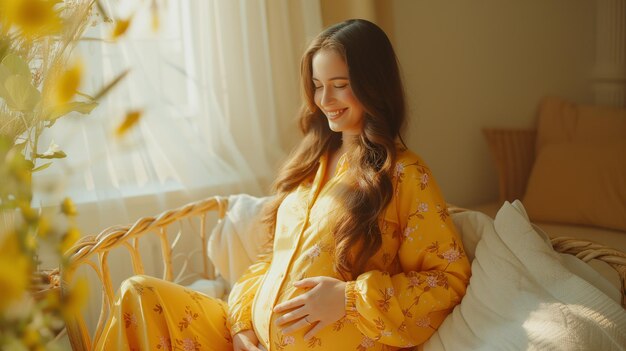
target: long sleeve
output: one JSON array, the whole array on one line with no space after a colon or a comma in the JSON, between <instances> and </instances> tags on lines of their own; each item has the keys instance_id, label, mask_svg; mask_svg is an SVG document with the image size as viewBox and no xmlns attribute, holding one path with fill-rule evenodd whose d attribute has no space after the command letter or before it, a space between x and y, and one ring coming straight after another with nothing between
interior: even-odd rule
<instances>
[{"instance_id":1,"label":"long sleeve","mask_svg":"<svg viewBox=\"0 0 626 351\"><path fill-rule=\"evenodd\" d=\"M427 167L417 158L398 162L394 176L395 192L392 200L397 216L397 232L400 242L396 259L400 265L399 273L395 274L378 270L374 270L363 273L354 281L348 282L346 290L346 312L348 321L354 322L362 333L373 340L384 344L402 347L418 345L426 341L465 294L470 274L470 265L439 190Z\"/></svg>"},{"instance_id":2,"label":"long sleeve","mask_svg":"<svg viewBox=\"0 0 626 351\"><path fill-rule=\"evenodd\" d=\"M251 265L238 280L233 286L229 295L228 302L229 307L228 318L229 328L232 336L244 330L252 329L252 304L255 296L269 267L273 254L270 252L259 256L257 262Z\"/></svg>"}]
</instances>

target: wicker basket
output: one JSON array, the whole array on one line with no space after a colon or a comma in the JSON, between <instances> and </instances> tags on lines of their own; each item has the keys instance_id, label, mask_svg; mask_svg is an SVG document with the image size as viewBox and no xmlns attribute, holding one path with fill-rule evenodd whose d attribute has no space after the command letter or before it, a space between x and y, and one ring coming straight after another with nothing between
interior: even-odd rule
<instances>
[{"instance_id":1,"label":"wicker basket","mask_svg":"<svg viewBox=\"0 0 626 351\"><path fill-rule=\"evenodd\" d=\"M180 237L181 232L171 244L167 238L167 228L178 222L195 217L200 219L200 236L203 258L202 276L211 280L215 276L213 267L206 254L208 238L206 229L207 215L210 211L218 211L218 218L223 218L228 207L227 199L223 197L213 197L200 201L191 203L177 209L166 211L156 217L145 217L128 226L114 226L104 230L98 235L85 237L70 249L70 260L69 269L61 273L63 277L60 284L62 292L72 281L76 271L81 266L88 265L95 271L102 285L102 304L98 321L94 334L90 335L83 315L76 315L66 322L67 334L74 351L90 351L101 335L106 320L114 300L114 289L108 264L108 254L113 248L122 247L128 249L132 260L134 274L144 274L142 257L139 251L139 239L150 233L158 235L160 239L163 267L163 276L165 280L177 282L177 278L181 277L180 272L175 279L172 261L172 250ZM598 259L607 263L617 270L621 280L622 306L626 307L626 254L598 244L569 238L556 238L551 241L556 251L575 255L586 262L592 259ZM451 214L465 210L451 207ZM91 259L97 258L97 263Z\"/></svg>"}]
</instances>

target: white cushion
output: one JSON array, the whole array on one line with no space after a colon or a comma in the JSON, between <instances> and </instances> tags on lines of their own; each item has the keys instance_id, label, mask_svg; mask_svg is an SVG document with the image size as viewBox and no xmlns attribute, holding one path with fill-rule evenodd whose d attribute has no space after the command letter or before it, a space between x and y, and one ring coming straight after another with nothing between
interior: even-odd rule
<instances>
[{"instance_id":1,"label":"white cushion","mask_svg":"<svg viewBox=\"0 0 626 351\"><path fill-rule=\"evenodd\" d=\"M256 259L267 238L267 233L260 221L261 210L270 197L259 198L244 194L228 196L228 209L224 218L217 223L212 232L208 244L208 255L215 267L217 273L223 277L229 287L236 282L239 278Z\"/></svg>"},{"instance_id":2,"label":"white cushion","mask_svg":"<svg viewBox=\"0 0 626 351\"><path fill-rule=\"evenodd\" d=\"M561 224L537 222L532 222L539 226L550 238L561 237L569 237L598 243L621 251L626 253L626 232L623 232L601 228L566 224ZM587 269L590 266L609 282L614 288L610 296L617 296L617 299L621 299L619 290L621 286L621 282L616 270L606 263L599 260L592 260L585 264L583 269ZM492 202L481 206L473 207L472 209L482 212L493 218L501 206L500 202ZM595 277L598 275L592 272L591 275ZM593 281L592 285L597 285Z\"/></svg>"},{"instance_id":3,"label":"white cushion","mask_svg":"<svg viewBox=\"0 0 626 351\"><path fill-rule=\"evenodd\" d=\"M466 295L429 341L421 347L425 350L546 350L624 350L626 343L626 313L619 304L584 279L573 273L563 263L563 259L531 225L520 202L516 200L515 204L505 203L496 216L495 222L486 216L477 215L453 216L464 237L475 239L476 233L464 233L473 226L463 222L463 218L478 221L473 227L480 235L472 265L472 275ZM471 255L472 245L469 241L466 249Z\"/></svg>"}]
</instances>

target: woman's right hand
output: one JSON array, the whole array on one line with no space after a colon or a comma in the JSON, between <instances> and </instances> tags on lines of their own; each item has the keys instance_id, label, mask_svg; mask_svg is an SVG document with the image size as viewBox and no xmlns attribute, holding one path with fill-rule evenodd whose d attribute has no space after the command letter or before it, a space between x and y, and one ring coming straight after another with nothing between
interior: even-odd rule
<instances>
[{"instance_id":1,"label":"woman's right hand","mask_svg":"<svg viewBox=\"0 0 626 351\"><path fill-rule=\"evenodd\" d=\"M255 333L253 329L248 329L250 330L245 330L238 333L234 335L233 340L233 345L234 351L262 351L257 346L259 342L258 338Z\"/></svg>"}]
</instances>

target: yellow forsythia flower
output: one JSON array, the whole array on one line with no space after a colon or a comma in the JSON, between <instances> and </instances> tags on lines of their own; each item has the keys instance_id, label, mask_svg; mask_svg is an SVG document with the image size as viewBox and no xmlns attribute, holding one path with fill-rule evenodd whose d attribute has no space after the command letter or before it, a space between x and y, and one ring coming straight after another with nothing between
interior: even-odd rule
<instances>
[{"instance_id":1,"label":"yellow forsythia flower","mask_svg":"<svg viewBox=\"0 0 626 351\"><path fill-rule=\"evenodd\" d=\"M64 234L60 244L60 250L61 254L63 254L73 246L80 238L81 233L80 232L77 228L73 227L72 227Z\"/></svg>"},{"instance_id":2,"label":"yellow forsythia flower","mask_svg":"<svg viewBox=\"0 0 626 351\"><path fill-rule=\"evenodd\" d=\"M29 258L23 253L20 247L17 234L12 232L7 234L4 239L0 244L0 311L1 311L22 297L28 286L31 274Z\"/></svg>"},{"instance_id":3,"label":"yellow forsythia flower","mask_svg":"<svg viewBox=\"0 0 626 351\"><path fill-rule=\"evenodd\" d=\"M83 71L83 67L81 62L77 62L71 67L68 70L64 71L56 82L56 86L54 90L56 93L56 100L57 104L64 104L70 101L75 94L79 87L81 82Z\"/></svg>"},{"instance_id":4,"label":"yellow forsythia flower","mask_svg":"<svg viewBox=\"0 0 626 351\"><path fill-rule=\"evenodd\" d=\"M158 6L156 1L154 1L151 6L152 30L156 33L160 27L160 22L159 11Z\"/></svg>"},{"instance_id":5,"label":"yellow forsythia flower","mask_svg":"<svg viewBox=\"0 0 626 351\"><path fill-rule=\"evenodd\" d=\"M31 207L30 208L30 204L26 201L19 201L18 206L22 215L22 218L29 223L34 223L38 221L39 219L39 215L37 211Z\"/></svg>"},{"instance_id":6,"label":"yellow forsythia flower","mask_svg":"<svg viewBox=\"0 0 626 351\"><path fill-rule=\"evenodd\" d=\"M38 245L37 238L29 233L29 234L26 235L25 240L24 246L30 251L33 252L36 250Z\"/></svg>"},{"instance_id":7,"label":"yellow forsythia flower","mask_svg":"<svg viewBox=\"0 0 626 351\"><path fill-rule=\"evenodd\" d=\"M60 302L61 297L59 291L53 293L49 293L45 295L45 305L52 310L57 309L61 306L61 300Z\"/></svg>"},{"instance_id":8,"label":"yellow forsythia flower","mask_svg":"<svg viewBox=\"0 0 626 351\"><path fill-rule=\"evenodd\" d=\"M126 115L123 122L118 126L116 130L116 134L118 137L123 135L130 129L138 122L142 115L142 111L131 111L126 114Z\"/></svg>"},{"instance_id":9,"label":"yellow forsythia flower","mask_svg":"<svg viewBox=\"0 0 626 351\"><path fill-rule=\"evenodd\" d=\"M129 27L131 23L132 17L130 18L125 20L121 20L121 19L116 20L115 26L112 35L112 37L114 40L125 34Z\"/></svg>"},{"instance_id":10,"label":"yellow forsythia flower","mask_svg":"<svg viewBox=\"0 0 626 351\"><path fill-rule=\"evenodd\" d=\"M67 295L64 295L62 303L62 311L66 319L72 318L76 314L80 313L82 308L86 303L88 295L88 284L86 279L82 278L77 280Z\"/></svg>"},{"instance_id":11,"label":"yellow forsythia flower","mask_svg":"<svg viewBox=\"0 0 626 351\"><path fill-rule=\"evenodd\" d=\"M14 25L20 28L23 34L28 37L53 33L57 31L61 28L61 22L58 13L53 7L60 1L52 0L13 0L4 2L3 20L7 26Z\"/></svg>"},{"instance_id":12,"label":"yellow forsythia flower","mask_svg":"<svg viewBox=\"0 0 626 351\"><path fill-rule=\"evenodd\" d=\"M155 33L156 32L159 30L160 26L160 19L158 15L159 14L153 14L152 17L152 29Z\"/></svg>"},{"instance_id":13,"label":"yellow forsythia flower","mask_svg":"<svg viewBox=\"0 0 626 351\"><path fill-rule=\"evenodd\" d=\"M76 216L77 214L76 206L75 205L71 199L72 198L66 197L63 201L61 205L61 212L67 216Z\"/></svg>"},{"instance_id":14,"label":"yellow forsythia flower","mask_svg":"<svg viewBox=\"0 0 626 351\"><path fill-rule=\"evenodd\" d=\"M48 218L42 215L39 219L37 229L37 235L42 238L46 238L50 232L51 228L51 226L50 222Z\"/></svg>"},{"instance_id":15,"label":"yellow forsythia flower","mask_svg":"<svg viewBox=\"0 0 626 351\"><path fill-rule=\"evenodd\" d=\"M26 346L32 349L32 348L36 347L40 344L41 340L39 333L31 328L27 328L24 332L22 336L22 343Z\"/></svg>"}]
</instances>

